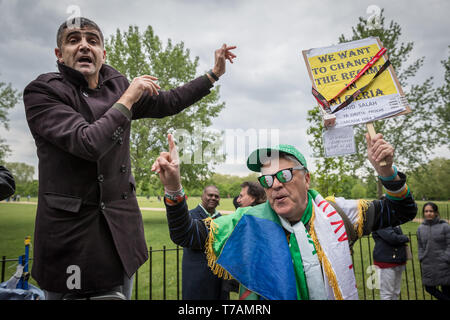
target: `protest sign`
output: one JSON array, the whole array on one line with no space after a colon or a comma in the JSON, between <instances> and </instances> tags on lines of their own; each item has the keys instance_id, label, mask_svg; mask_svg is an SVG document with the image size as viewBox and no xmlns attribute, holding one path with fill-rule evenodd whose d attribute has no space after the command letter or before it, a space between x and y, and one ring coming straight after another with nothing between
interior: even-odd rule
<instances>
[{"instance_id":1,"label":"protest sign","mask_svg":"<svg viewBox=\"0 0 450 320\"><path fill-rule=\"evenodd\" d=\"M323 140L325 155L327 157L341 156L356 153L356 148L355 144L353 127L344 127L338 128L332 127L324 131L323 136Z\"/></svg>"},{"instance_id":2,"label":"protest sign","mask_svg":"<svg viewBox=\"0 0 450 320\"><path fill-rule=\"evenodd\" d=\"M394 70L390 65L383 72L387 59L386 54L382 55L372 66L346 89L342 91L379 52L382 46L378 38L372 37L364 39L321 48L315 48L303 51L303 55L313 87L329 102L332 112L348 99L358 90L365 88L353 101L344 108L336 112L336 127L350 126L374 121L411 112Z\"/></svg>"}]
</instances>

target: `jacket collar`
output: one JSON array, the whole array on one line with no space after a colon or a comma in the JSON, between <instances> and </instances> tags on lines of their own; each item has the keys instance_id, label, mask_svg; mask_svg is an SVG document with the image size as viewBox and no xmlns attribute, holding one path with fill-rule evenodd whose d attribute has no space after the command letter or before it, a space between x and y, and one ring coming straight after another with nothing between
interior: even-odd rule
<instances>
[{"instance_id":1,"label":"jacket collar","mask_svg":"<svg viewBox=\"0 0 450 320\"><path fill-rule=\"evenodd\" d=\"M58 61L57 62L58 69L62 76L62 77L78 87L83 87L88 88L88 83L86 79L82 73ZM103 64L100 70L99 75L98 87L102 86L104 82L117 77L123 76L122 74L107 64Z\"/></svg>"},{"instance_id":2,"label":"jacket collar","mask_svg":"<svg viewBox=\"0 0 450 320\"><path fill-rule=\"evenodd\" d=\"M436 217L430 220L424 219L423 224L428 225L432 225L437 224L441 222L440 218L437 215Z\"/></svg>"}]
</instances>

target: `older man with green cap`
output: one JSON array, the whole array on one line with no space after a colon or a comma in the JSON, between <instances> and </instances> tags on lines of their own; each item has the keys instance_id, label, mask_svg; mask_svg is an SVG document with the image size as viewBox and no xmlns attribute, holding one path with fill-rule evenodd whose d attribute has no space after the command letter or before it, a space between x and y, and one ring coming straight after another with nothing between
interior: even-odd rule
<instances>
[{"instance_id":1,"label":"older man with green cap","mask_svg":"<svg viewBox=\"0 0 450 320\"><path fill-rule=\"evenodd\" d=\"M417 207L406 183L406 176L393 165L394 148L378 133L373 139L367 135L368 157L386 190L387 199L383 200L349 200L337 197L323 198L317 191L310 189L310 175L305 158L295 146L281 144L275 147L258 149L251 153L247 161L247 168L260 173L259 182L266 190L267 202L253 207L239 208L235 213L215 219L195 220L189 216L184 191L181 185L178 156L173 138L169 135L169 152L162 153L151 168L158 173L165 188L165 200L170 234L173 241L181 246L201 249L205 249L209 265L216 275L225 279L234 278L240 283L240 299L308 300L347 299L358 299L349 243L349 234L361 237L375 230L404 223L413 219L417 212ZM383 166L379 165L382 160L387 163Z\"/></svg>"}]
</instances>

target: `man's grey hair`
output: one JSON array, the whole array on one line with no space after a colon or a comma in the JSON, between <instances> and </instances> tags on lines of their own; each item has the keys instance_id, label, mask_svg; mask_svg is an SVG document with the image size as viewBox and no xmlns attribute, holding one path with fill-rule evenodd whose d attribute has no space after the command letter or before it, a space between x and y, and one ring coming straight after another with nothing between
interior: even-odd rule
<instances>
[{"instance_id":1,"label":"man's grey hair","mask_svg":"<svg viewBox=\"0 0 450 320\"><path fill-rule=\"evenodd\" d=\"M294 166L303 166L299 161L299 160L292 155L281 151L279 152L278 153L278 157L270 157L266 159L261 163L262 165L263 166L272 161L275 161L279 159L284 159L293 162Z\"/></svg>"},{"instance_id":2,"label":"man's grey hair","mask_svg":"<svg viewBox=\"0 0 450 320\"><path fill-rule=\"evenodd\" d=\"M293 156L289 154L281 152L279 158L285 159L290 161L294 163L295 166L302 166L300 162Z\"/></svg>"},{"instance_id":3,"label":"man's grey hair","mask_svg":"<svg viewBox=\"0 0 450 320\"><path fill-rule=\"evenodd\" d=\"M97 24L93 21L87 18L81 17L77 18L73 18L75 19L79 19L79 25L76 27L83 28L89 27L91 28L98 31L101 39L102 45L104 45L104 39L103 34L101 30ZM56 43L57 41L57 46L60 50L61 49L62 43L62 36L64 32L65 29L72 25L74 20L65 20L60 26L57 32Z\"/></svg>"}]
</instances>

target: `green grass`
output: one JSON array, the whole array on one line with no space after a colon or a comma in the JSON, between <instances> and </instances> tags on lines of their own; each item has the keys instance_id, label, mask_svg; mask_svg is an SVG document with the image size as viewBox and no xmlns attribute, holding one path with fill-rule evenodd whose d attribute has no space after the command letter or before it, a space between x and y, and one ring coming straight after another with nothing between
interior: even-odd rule
<instances>
[{"instance_id":1,"label":"green grass","mask_svg":"<svg viewBox=\"0 0 450 320\"><path fill-rule=\"evenodd\" d=\"M0 256L15 259L24 253L24 238L29 235L33 240L36 204L27 204L5 203L3 200L0 204ZM141 196L138 200L141 208L161 208L161 211L154 211L142 210L147 246L155 250L162 250L165 245L168 250L177 248L170 239L168 231L167 222L163 203L153 197L149 200ZM411 242L413 251L414 261L408 261L406 272L403 274L402 299L408 299L408 292L410 299L430 299L429 295L423 292L421 283L420 266L417 257L417 240L415 236L419 223L410 222L402 225L402 229L405 234L411 233ZM361 239L354 247L354 267L357 280L360 299L379 299L379 291L366 289L364 285L371 274L366 273L367 267L372 264L372 251L375 244L371 236ZM162 251L152 253L152 299L163 299L163 254ZM176 285L177 277L176 269L177 257L177 251L167 251L166 256L166 299L177 299L177 289ZM150 261L148 261L139 269L138 276L139 286L138 299L149 299L150 267ZM222 199L218 211L234 211L232 199ZM449 202L437 202L443 218L448 217ZM14 263L7 263L5 275L6 280L15 272ZM189 197L188 204L192 210L201 200L197 197ZM423 201L418 201L419 211L417 217L421 216ZM179 263L181 263L182 249L178 253ZM237 295L232 293L232 299L236 299ZM36 284L32 279L31 284ZM36 202L36 198L30 200Z\"/></svg>"},{"instance_id":2,"label":"green grass","mask_svg":"<svg viewBox=\"0 0 450 320\"><path fill-rule=\"evenodd\" d=\"M0 204L0 258L5 256L9 259L15 259L20 255L24 254L24 238L29 235L33 240L35 215L37 199L32 197L31 201L35 204L7 203L3 200ZM167 249L175 249L176 245L171 241L168 230L164 204L153 197L149 200L143 197L138 197L140 208L161 208L161 211L154 211L142 210L145 234L148 248L154 250L162 250L165 245ZM163 251L152 253L152 272L153 274L152 299L163 299ZM166 254L166 264L167 268L166 273L166 299L177 299L177 289L176 284L177 278L176 269L177 251L168 251ZM149 276L150 261L147 261L139 270L138 275L139 287L138 299L148 299L150 295L149 290ZM222 199L218 210L232 211L234 207L232 203L232 199ZM15 272L14 262L11 262L6 264L5 281ZM192 197L188 198L188 207L193 208L200 202L200 198L196 197ZM181 247L178 253L179 257L180 265L183 252ZM35 280L31 280L32 284L36 285ZM32 246L31 248L30 257L32 257ZM179 295L181 299L181 288ZM135 294L133 290L133 298Z\"/></svg>"}]
</instances>

